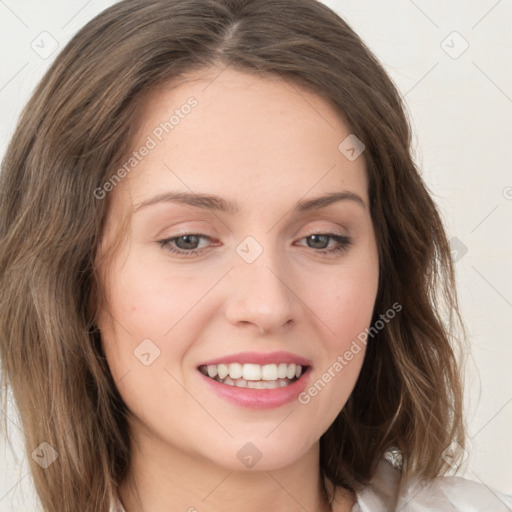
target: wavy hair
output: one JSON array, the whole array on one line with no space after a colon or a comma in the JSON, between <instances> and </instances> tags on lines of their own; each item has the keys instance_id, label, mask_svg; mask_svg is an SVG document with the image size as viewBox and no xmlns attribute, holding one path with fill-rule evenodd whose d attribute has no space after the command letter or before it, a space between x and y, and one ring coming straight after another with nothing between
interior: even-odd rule
<instances>
[{"instance_id":1,"label":"wavy hair","mask_svg":"<svg viewBox=\"0 0 512 512\"><path fill-rule=\"evenodd\" d=\"M336 485L356 490L368 483L386 449L395 445L403 455L402 482L412 474L428 480L447 471L451 464L445 452L450 445L456 461L465 446L461 364L457 351L463 330L458 309L452 261L442 219L411 155L411 130L402 98L379 62L352 29L337 14L316 0L124 0L105 10L80 30L59 54L38 85L21 116L2 163L0 178L0 353L4 386L11 388L22 423L27 455L45 441L59 453L58 462L44 469L29 457L34 484L45 512L106 512L131 462L127 410L109 370L95 323L97 291L102 292L95 263L110 205L108 194L100 200L93 193L111 177L128 153L133 130L143 111L144 99L154 88L197 70L228 67L262 76L277 76L326 99L365 146L371 214L378 244L380 279L373 321L397 301L404 310L369 340L361 374L347 403L320 440L320 470Z\"/></svg>"}]
</instances>

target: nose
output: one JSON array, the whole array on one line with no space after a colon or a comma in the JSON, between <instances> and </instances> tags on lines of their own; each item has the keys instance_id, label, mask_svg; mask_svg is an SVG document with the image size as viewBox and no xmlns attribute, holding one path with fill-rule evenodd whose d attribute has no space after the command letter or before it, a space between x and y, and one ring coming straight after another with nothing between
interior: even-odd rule
<instances>
[{"instance_id":1,"label":"nose","mask_svg":"<svg viewBox=\"0 0 512 512\"><path fill-rule=\"evenodd\" d=\"M227 320L233 325L251 327L263 334L277 332L297 322L300 312L300 302L293 290L293 279L289 273L281 270L284 265L279 265L276 257L269 257L269 251L266 250L256 261L250 263L240 260L235 263L235 268L229 273L227 287L228 295L225 313Z\"/></svg>"}]
</instances>

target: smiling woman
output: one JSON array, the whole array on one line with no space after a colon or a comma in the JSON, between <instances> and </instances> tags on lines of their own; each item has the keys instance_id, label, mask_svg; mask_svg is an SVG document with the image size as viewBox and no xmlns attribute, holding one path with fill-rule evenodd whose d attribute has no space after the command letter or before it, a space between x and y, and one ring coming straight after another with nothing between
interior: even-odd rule
<instances>
[{"instance_id":1,"label":"smiling woman","mask_svg":"<svg viewBox=\"0 0 512 512\"><path fill-rule=\"evenodd\" d=\"M0 177L0 350L5 384L12 388L22 421L35 484L44 512L169 511L323 511L442 510L508 510L509 498L463 478L444 476L463 457L465 440L457 333L462 337L449 247L440 217L410 156L410 132L398 92L372 54L341 18L315 0L125 0L106 10L81 30L60 54L30 100L7 151Z\"/></svg>"}]
</instances>

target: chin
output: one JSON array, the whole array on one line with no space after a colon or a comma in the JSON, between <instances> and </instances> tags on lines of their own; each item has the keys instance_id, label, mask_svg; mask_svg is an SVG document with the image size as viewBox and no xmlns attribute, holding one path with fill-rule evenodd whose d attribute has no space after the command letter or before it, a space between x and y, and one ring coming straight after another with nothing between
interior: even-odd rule
<instances>
[{"instance_id":1,"label":"chin","mask_svg":"<svg viewBox=\"0 0 512 512\"><path fill-rule=\"evenodd\" d=\"M285 468L294 464L308 453L314 443L308 446L304 446L304 436L297 433L297 436L286 435L284 440L278 435L272 440L274 433L268 435L271 429L259 437L254 435L241 438L230 439L228 443L224 442L212 453L207 457L216 465L231 471L273 471Z\"/></svg>"}]
</instances>

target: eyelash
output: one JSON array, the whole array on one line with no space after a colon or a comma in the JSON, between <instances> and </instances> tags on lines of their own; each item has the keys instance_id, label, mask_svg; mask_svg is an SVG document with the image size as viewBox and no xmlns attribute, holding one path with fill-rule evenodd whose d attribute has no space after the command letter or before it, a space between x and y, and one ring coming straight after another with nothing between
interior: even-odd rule
<instances>
[{"instance_id":1,"label":"eyelash","mask_svg":"<svg viewBox=\"0 0 512 512\"><path fill-rule=\"evenodd\" d=\"M301 240L309 238L313 236L325 236L336 241L340 245L338 245L331 249L317 249L316 252L325 255L330 255L345 251L352 245L352 239L346 236L334 233L313 233L300 239ZM184 256L191 256L203 252L205 248L185 250L179 249L170 245L170 243L180 238L188 236L194 236L211 240L210 236L198 233L186 233L181 235L161 240L158 242L162 248L170 252Z\"/></svg>"}]
</instances>

